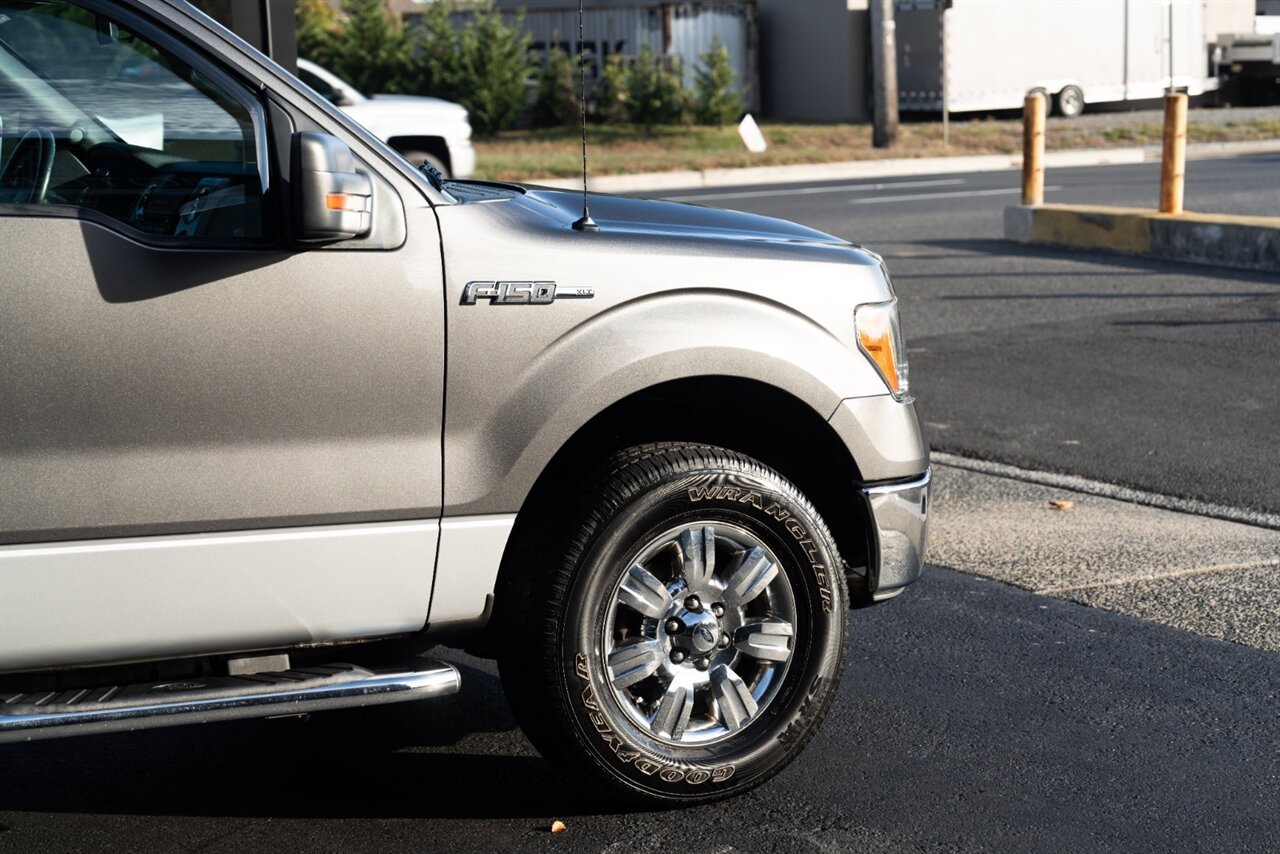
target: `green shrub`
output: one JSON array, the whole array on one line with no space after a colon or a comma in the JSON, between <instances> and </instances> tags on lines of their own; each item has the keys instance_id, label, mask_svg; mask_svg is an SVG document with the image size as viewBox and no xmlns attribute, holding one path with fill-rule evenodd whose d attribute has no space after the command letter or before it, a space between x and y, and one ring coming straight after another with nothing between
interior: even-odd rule
<instances>
[{"instance_id":1,"label":"green shrub","mask_svg":"<svg viewBox=\"0 0 1280 854\"><path fill-rule=\"evenodd\" d=\"M410 49L410 41L401 22L388 11L385 0L343 0L342 9L346 19L336 39L336 51L329 68L360 91L370 94L389 92L410 92L416 90L416 75Z\"/></svg>"},{"instance_id":2,"label":"green shrub","mask_svg":"<svg viewBox=\"0 0 1280 854\"><path fill-rule=\"evenodd\" d=\"M697 70L693 94L693 113L699 124L723 126L737 121L744 111L743 97L736 83L736 75L727 49L717 37L709 51L700 55L700 66Z\"/></svg>"},{"instance_id":3,"label":"green shrub","mask_svg":"<svg viewBox=\"0 0 1280 854\"><path fill-rule=\"evenodd\" d=\"M594 116L597 120L607 122L617 122L626 121L628 117L627 104L627 82L629 70L619 55L615 54L606 58L595 92L595 105Z\"/></svg>"},{"instance_id":4,"label":"green shrub","mask_svg":"<svg viewBox=\"0 0 1280 854\"><path fill-rule=\"evenodd\" d=\"M628 119L632 122L649 128L661 124L676 124L684 121L685 109L685 90L678 70L670 67L645 44L636 60L627 70L625 81L625 106Z\"/></svg>"},{"instance_id":5,"label":"green shrub","mask_svg":"<svg viewBox=\"0 0 1280 854\"><path fill-rule=\"evenodd\" d=\"M298 55L327 68L332 66L337 52L337 43L341 28L338 16L325 0L299 0L295 8L295 18Z\"/></svg>"},{"instance_id":6,"label":"green shrub","mask_svg":"<svg viewBox=\"0 0 1280 854\"><path fill-rule=\"evenodd\" d=\"M466 87L460 33L453 27L448 4L443 1L428 4L420 25L414 28L412 36L412 47L415 65L418 69L417 93L455 101L460 100L460 94Z\"/></svg>"},{"instance_id":7,"label":"green shrub","mask_svg":"<svg viewBox=\"0 0 1280 854\"><path fill-rule=\"evenodd\" d=\"M534 61L529 49L531 37L521 32L522 13L518 13L510 26L505 23L501 14L490 7L475 12L460 35L461 59L460 67L462 88L457 97L469 111L472 125L478 133L489 135L499 130L513 127L525 104L526 85L534 69Z\"/></svg>"},{"instance_id":8,"label":"green shrub","mask_svg":"<svg viewBox=\"0 0 1280 854\"><path fill-rule=\"evenodd\" d=\"M550 51L539 75L539 86L535 120L539 125L550 127L578 124L580 115L578 103L580 85L575 62L561 48L557 47Z\"/></svg>"}]
</instances>

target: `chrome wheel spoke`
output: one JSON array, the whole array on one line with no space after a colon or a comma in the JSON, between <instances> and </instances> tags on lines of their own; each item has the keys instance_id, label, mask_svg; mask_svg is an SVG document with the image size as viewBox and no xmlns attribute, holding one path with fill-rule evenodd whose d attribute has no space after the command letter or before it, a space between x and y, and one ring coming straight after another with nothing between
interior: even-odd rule
<instances>
[{"instance_id":1,"label":"chrome wheel spoke","mask_svg":"<svg viewBox=\"0 0 1280 854\"><path fill-rule=\"evenodd\" d=\"M643 615L658 620L665 614L672 601L671 597L664 584L640 564L635 564L629 568L622 582L617 595L619 601L631 607Z\"/></svg>"},{"instance_id":2,"label":"chrome wheel spoke","mask_svg":"<svg viewBox=\"0 0 1280 854\"><path fill-rule=\"evenodd\" d=\"M726 589L726 598L735 606L739 607L753 600L762 593L778 573L778 566L771 561L765 550L757 546L749 550L743 557L738 567L730 577Z\"/></svg>"},{"instance_id":3,"label":"chrome wheel spoke","mask_svg":"<svg viewBox=\"0 0 1280 854\"><path fill-rule=\"evenodd\" d=\"M660 701L652 724L653 730L662 737L679 740L682 736L688 723L694 704L694 693L693 686L675 680L667 689Z\"/></svg>"},{"instance_id":4,"label":"chrome wheel spoke","mask_svg":"<svg viewBox=\"0 0 1280 854\"><path fill-rule=\"evenodd\" d=\"M765 621L743 625L734 632L734 646L740 651L756 659L780 663L788 660L792 653L792 642L794 631L790 623L783 621Z\"/></svg>"},{"instance_id":5,"label":"chrome wheel spoke","mask_svg":"<svg viewBox=\"0 0 1280 854\"><path fill-rule=\"evenodd\" d=\"M663 662L664 652L660 643L656 640L647 640L627 645L617 649L608 656L608 665L611 681L614 687L619 690L625 689L655 673Z\"/></svg>"},{"instance_id":6,"label":"chrome wheel spoke","mask_svg":"<svg viewBox=\"0 0 1280 854\"><path fill-rule=\"evenodd\" d=\"M707 526L700 528L690 528L680 533L679 544L682 557L682 571L688 585L695 590L701 590L714 572L715 560L715 537L714 528Z\"/></svg>"},{"instance_id":7,"label":"chrome wheel spoke","mask_svg":"<svg viewBox=\"0 0 1280 854\"><path fill-rule=\"evenodd\" d=\"M718 665L710 672L710 681L722 722L728 730L734 731L744 726L756 713L758 709L757 703L748 687L738 674L725 665Z\"/></svg>"},{"instance_id":8,"label":"chrome wheel spoke","mask_svg":"<svg viewBox=\"0 0 1280 854\"><path fill-rule=\"evenodd\" d=\"M797 608L787 571L758 533L724 520L687 519L655 535L629 555L604 609L599 646L602 685L615 702L601 705L602 713L618 712L649 738L675 746L710 746L731 738L761 716L777 698L787 672L799 654L795 648Z\"/></svg>"}]
</instances>

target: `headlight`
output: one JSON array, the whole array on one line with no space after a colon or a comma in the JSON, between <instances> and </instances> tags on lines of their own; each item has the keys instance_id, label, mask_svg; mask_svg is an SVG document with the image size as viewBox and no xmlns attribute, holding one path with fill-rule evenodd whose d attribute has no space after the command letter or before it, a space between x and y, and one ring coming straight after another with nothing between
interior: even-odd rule
<instances>
[{"instance_id":1,"label":"headlight","mask_svg":"<svg viewBox=\"0 0 1280 854\"><path fill-rule=\"evenodd\" d=\"M855 310L855 323L859 348L873 363L898 402L909 400L908 362L904 340L900 328L896 299L887 302L861 305Z\"/></svg>"}]
</instances>

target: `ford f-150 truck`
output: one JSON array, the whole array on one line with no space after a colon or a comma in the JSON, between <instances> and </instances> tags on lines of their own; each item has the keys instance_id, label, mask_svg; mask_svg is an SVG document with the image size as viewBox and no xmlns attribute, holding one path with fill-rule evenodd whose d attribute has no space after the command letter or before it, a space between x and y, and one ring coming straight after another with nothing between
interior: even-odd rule
<instances>
[{"instance_id":1,"label":"ford f-150 truck","mask_svg":"<svg viewBox=\"0 0 1280 854\"><path fill-rule=\"evenodd\" d=\"M920 574L926 537L929 459L911 398L895 293L879 256L822 232L765 217L665 202L594 196L587 228L579 194L506 184L449 181L412 165L274 63L181 0L0 0L0 739L6 742L413 700L457 691L459 672L429 652L441 643L495 657L515 716L544 755L598 789L654 805L708 801L740 792L776 774L811 738L837 692L851 608L890 599Z\"/></svg>"}]
</instances>

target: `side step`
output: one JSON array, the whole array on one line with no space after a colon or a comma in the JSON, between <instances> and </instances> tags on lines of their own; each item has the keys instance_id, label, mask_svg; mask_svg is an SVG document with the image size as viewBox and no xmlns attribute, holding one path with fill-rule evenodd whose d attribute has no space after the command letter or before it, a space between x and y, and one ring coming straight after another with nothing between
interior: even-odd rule
<instances>
[{"instance_id":1,"label":"side step","mask_svg":"<svg viewBox=\"0 0 1280 854\"><path fill-rule=\"evenodd\" d=\"M375 671L349 664L301 667L284 671L119 686L26 693L0 693L0 742L14 742L73 735L102 733L245 718L295 715L324 710L375 705L442 696L457 692L461 677L451 664L423 659L411 667Z\"/></svg>"}]
</instances>

